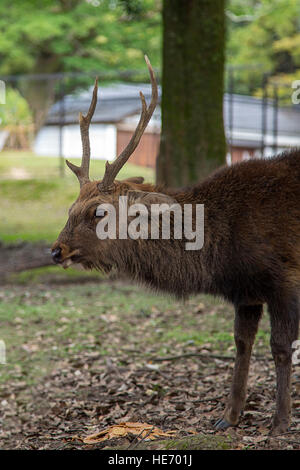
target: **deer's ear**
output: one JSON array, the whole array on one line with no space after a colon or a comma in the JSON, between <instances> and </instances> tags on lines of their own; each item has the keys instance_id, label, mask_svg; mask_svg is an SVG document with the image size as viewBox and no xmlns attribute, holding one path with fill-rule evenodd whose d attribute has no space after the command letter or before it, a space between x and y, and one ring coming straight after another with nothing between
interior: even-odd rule
<instances>
[{"instance_id":1,"label":"deer's ear","mask_svg":"<svg viewBox=\"0 0 300 470\"><path fill-rule=\"evenodd\" d=\"M177 201L172 197L168 195L161 193L154 192L134 191L129 191L128 194L129 204L134 204L139 203L149 206L147 205L156 204L167 204L171 205L177 203Z\"/></svg>"},{"instance_id":2,"label":"deer's ear","mask_svg":"<svg viewBox=\"0 0 300 470\"><path fill-rule=\"evenodd\" d=\"M139 184L142 184L144 182L144 178L142 177L132 177L128 178L120 181L123 182Z\"/></svg>"}]
</instances>

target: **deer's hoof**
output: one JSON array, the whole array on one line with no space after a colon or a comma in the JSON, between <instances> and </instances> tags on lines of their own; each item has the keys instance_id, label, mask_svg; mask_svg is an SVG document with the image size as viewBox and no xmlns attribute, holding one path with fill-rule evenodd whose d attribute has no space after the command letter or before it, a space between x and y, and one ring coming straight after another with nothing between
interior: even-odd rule
<instances>
[{"instance_id":1,"label":"deer's hoof","mask_svg":"<svg viewBox=\"0 0 300 470\"><path fill-rule=\"evenodd\" d=\"M217 431L223 431L227 429L227 428L231 426L232 425L223 418L220 418L215 422L214 427Z\"/></svg>"},{"instance_id":2,"label":"deer's hoof","mask_svg":"<svg viewBox=\"0 0 300 470\"><path fill-rule=\"evenodd\" d=\"M273 426L269 434L271 436L275 436L283 434L289 431L289 429L288 425L284 424L281 425Z\"/></svg>"},{"instance_id":3,"label":"deer's hoof","mask_svg":"<svg viewBox=\"0 0 300 470\"><path fill-rule=\"evenodd\" d=\"M285 433L289 430L290 422L290 421L289 417L283 416L285 417L281 417L277 415L275 415L273 419L272 425L271 428L270 435L273 436L279 435Z\"/></svg>"}]
</instances>

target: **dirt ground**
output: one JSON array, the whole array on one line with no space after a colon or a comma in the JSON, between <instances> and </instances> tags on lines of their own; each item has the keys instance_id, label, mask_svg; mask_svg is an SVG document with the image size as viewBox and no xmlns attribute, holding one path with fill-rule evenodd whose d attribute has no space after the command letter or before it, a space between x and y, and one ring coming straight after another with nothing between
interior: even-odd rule
<instances>
[{"instance_id":1,"label":"dirt ground","mask_svg":"<svg viewBox=\"0 0 300 470\"><path fill-rule=\"evenodd\" d=\"M245 410L238 427L222 432L214 432L213 424L222 415L229 390L233 366L234 349L232 333L233 311L228 305L204 296L198 296L185 303L159 297L140 288L123 282L86 279L64 282L55 275L32 280L27 278L0 286L0 336L7 345L7 365L0 365L0 449L101 449L105 448L206 449L300 449L300 366L295 366L293 372L293 411L292 423L289 433L275 437L269 437L271 417L274 410L275 386L274 368L268 347L268 320L264 318L254 351L249 380L249 392ZM95 444L84 444L82 439L111 425L128 421L147 423L165 430L176 430L176 436L167 440L138 443L134 435Z\"/></svg>"}]
</instances>

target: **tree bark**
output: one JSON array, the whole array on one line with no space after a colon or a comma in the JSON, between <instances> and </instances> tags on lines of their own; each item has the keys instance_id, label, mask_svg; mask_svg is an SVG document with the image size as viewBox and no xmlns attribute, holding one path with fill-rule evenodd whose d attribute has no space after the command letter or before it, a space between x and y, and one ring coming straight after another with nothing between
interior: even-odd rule
<instances>
[{"instance_id":1,"label":"tree bark","mask_svg":"<svg viewBox=\"0 0 300 470\"><path fill-rule=\"evenodd\" d=\"M32 112L34 124L34 135L36 135L40 129L44 124L47 117L48 112L54 101L55 87L56 80L50 78L48 79L38 79L40 80L26 79L21 82L20 90L22 94L26 100Z\"/></svg>"},{"instance_id":2,"label":"tree bark","mask_svg":"<svg viewBox=\"0 0 300 470\"><path fill-rule=\"evenodd\" d=\"M5 245L0 242L0 256L1 260L0 265L0 280L4 278L11 273L19 272L35 268L54 265L53 261L51 257L50 247L43 244L22 243L18 245Z\"/></svg>"},{"instance_id":3,"label":"tree bark","mask_svg":"<svg viewBox=\"0 0 300 470\"><path fill-rule=\"evenodd\" d=\"M179 186L198 181L206 176L217 167L225 163L226 147L223 119L224 46L225 40L225 0L164 0L163 5L163 47L162 102L162 131L160 151L157 161L157 182L166 184L170 186Z\"/></svg>"}]
</instances>

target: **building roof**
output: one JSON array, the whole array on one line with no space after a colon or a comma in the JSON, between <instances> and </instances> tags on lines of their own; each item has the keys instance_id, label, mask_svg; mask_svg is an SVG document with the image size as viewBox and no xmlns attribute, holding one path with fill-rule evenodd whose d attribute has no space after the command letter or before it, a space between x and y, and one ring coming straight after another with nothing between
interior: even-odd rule
<instances>
[{"instance_id":1,"label":"building roof","mask_svg":"<svg viewBox=\"0 0 300 470\"><path fill-rule=\"evenodd\" d=\"M139 91L143 92L148 103L151 98L151 89L150 84L126 84L120 83L107 86L99 86L98 97L98 104L94 114L93 123L119 123L125 121L128 127L132 119L132 126L136 122L141 106L139 96ZM263 126L263 103L261 98L234 94L232 95L224 94L224 122L227 135L232 137L232 142L237 141L248 142L249 147L256 146L261 138ZM46 124L78 124L78 115L80 111L86 112L89 106L92 92L92 88L87 91L77 94L66 96L63 103L58 102L52 106L49 112ZM300 105L292 105L278 108L277 121L278 134L282 139L294 137L297 145L300 138ZM272 100L266 100L266 128L265 133L269 135L269 141L274 129L275 108ZM160 109L158 105L154 119L157 125L160 121ZM159 86L159 98L161 93Z\"/></svg>"},{"instance_id":2,"label":"building roof","mask_svg":"<svg viewBox=\"0 0 300 470\"><path fill-rule=\"evenodd\" d=\"M118 123L128 116L135 114L141 109L141 103L138 92L142 91L148 104L151 99L151 89L150 85L144 84L112 84L114 85L99 87L98 93L98 102L93 119L93 123ZM69 95L65 97L64 102L57 102L51 108L48 114L46 124L59 124L62 122L69 124L78 123L78 115L80 111L84 113L88 110L92 94L92 88L78 95ZM160 86L159 88L159 99L160 97Z\"/></svg>"},{"instance_id":3,"label":"building roof","mask_svg":"<svg viewBox=\"0 0 300 470\"><path fill-rule=\"evenodd\" d=\"M263 114L263 103L261 98L256 98L256 97L233 94L231 99L229 94L225 94L224 99L224 119L227 130L230 126L230 100L233 101L232 125L233 129L239 129L239 131L244 131L257 133L261 133ZM290 106L282 106L278 107L277 121L278 131L280 134L300 136L300 105L292 105ZM273 100L268 99L266 103L266 128L267 132L273 132L274 126L274 117L275 109Z\"/></svg>"}]
</instances>

